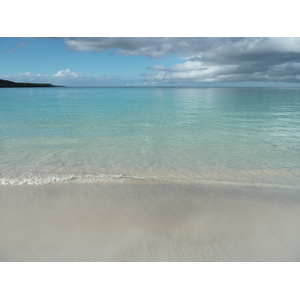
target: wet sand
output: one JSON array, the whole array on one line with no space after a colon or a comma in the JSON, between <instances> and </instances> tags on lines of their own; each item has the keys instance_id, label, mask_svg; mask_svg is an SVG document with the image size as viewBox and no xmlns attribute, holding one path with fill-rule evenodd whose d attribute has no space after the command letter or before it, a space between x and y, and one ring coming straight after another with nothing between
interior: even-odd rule
<instances>
[{"instance_id":1,"label":"wet sand","mask_svg":"<svg viewBox=\"0 0 300 300\"><path fill-rule=\"evenodd\" d=\"M124 182L122 183L75 184L70 183L42 185L0 186L0 261L108 261L112 262L127 261L200 261L300 261L300 189L189 183Z\"/></svg>"}]
</instances>

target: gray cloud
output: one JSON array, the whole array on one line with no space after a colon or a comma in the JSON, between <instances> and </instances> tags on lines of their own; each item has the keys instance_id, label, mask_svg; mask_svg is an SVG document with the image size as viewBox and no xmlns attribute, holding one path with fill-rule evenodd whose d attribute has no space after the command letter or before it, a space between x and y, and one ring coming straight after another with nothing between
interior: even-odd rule
<instances>
[{"instance_id":1,"label":"gray cloud","mask_svg":"<svg viewBox=\"0 0 300 300\"><path fill-rule=\"evenodd\" d=\"M144 37L103 37L101 38L94 37L90 38L66 38L66 49L73 51L85 51L102 52L114 49L116 54L133 55L141 55L153 58L163 57L169 54L176 53L185 53L191 51L192 49L199 50L205 47L209 38L188 38L148 37L150 38Z\"/></svg>"},{"instance_id":2,"label":"gray cloud","mask_svg":"<svg viewBox=\"0 0 300 300\"><path fill-rule=\"evenodd\" d=\"M114 49L115 53L129 55L142 55L151 58L163 57L167 55L176 53L180 55L187 56L193 55L197 56L198 54L219 52L228 49L237 47L240 49L241 47L245 49L258 43L262 44L269 39L265 38L220 38L198 37L134 37L93 37L89 38L65 38L66 49L73 51L85 51L102 52ZM209 59L208 55L205 59Z\"/></svg>"},{"instance_id":3,"label":"gray cloud","mask_svg":"<svg viewBox=\"0 0 300 300\"><path fill-rule=\"evenodd\" d=\"M185 37L181 38L120 38L116 37L110 38L66 38L66 49L73 51L87 51L100 52L112 50L114 54L131 55L141 55L150 58L163 58L173 53L186 62L168 67L161 65L150 66L148 69L151 73L142 74L144 83L150 83L154 82L170 84L187 83L216 82L293 82L300 83L300 38L194 38Z\"/></svg>"}]
</instances>

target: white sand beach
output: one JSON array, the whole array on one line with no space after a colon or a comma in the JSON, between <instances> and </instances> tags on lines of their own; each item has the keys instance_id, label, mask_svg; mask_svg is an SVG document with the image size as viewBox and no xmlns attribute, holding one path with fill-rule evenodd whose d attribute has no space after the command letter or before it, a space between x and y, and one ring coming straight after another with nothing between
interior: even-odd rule
<instances>
[{"instance_id":1,"label":"white sand beach","mask_svg":"<svg viewBox=\"0 0 300 300\"><path fill-rule=\"evenodd\" d=\"M209 185L177 183L144 183L132 182L126 183L77 184L62 184L9 186L0 186L0 261L107 261L111 262L128 261L200 261L300 261L300 213L299 190L294 189L217 185Z\"/></svg>"}]
</instances>

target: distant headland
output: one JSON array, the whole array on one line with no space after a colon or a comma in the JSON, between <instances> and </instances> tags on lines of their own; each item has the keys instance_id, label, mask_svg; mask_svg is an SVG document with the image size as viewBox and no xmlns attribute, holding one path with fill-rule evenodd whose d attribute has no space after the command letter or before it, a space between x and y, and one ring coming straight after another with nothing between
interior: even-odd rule
<instances>
[{"instance_id":1,"label":"distant headland","mask_svg":"<svg viewBox=\"0 0 300 300\"><path fill-rule=\"evenodd\" d=\"M0 79L0 88L20 87L62 87L64 86L59 86L46 83L28 83L16 82L5 80Z\"/></svg>"}]
</instances>

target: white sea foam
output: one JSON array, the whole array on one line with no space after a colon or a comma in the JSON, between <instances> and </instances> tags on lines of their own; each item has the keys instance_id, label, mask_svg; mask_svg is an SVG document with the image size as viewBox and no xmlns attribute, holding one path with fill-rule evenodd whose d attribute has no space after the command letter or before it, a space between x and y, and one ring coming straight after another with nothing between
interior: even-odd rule
<instances>
[{"instance_id":1,"label":"white sea foam","mask_svg":"<svg viewBox=\"0 0 300 300\"><path fill-rule=\"evenodd\" d=\"M291 173L287 172L262 171L250 172L241 171L239 172L230 170L226 173L219 173L209 172L201 174L193 174L193 176L187 176L187 174L170 173L164 174L161 173L151 174L140 173L142 174L118 173L113 174L105 173L64 173L38 172L0 173L0 185L45 185L59 183L73 183L80 184L114 182L123 183L135 181L135 182L144 183L154 182L159 183L166 183L171 182L176 183L191 183L214 184L238 186L255 186L279 188L287 188L300 189L300 173L298 172Z\"/></svg>"},{"instance_id":2,"label":"white sea foam","mask_svg":"<svg viewBox=\"0 0 300 300\"><path fill-rule=\"evenodd\" d=\"M16 177L10 176L6 176L0 175L0 184L5 185L44 185L54 183L86 183L105 182L113 180L119 180L123 178L123 174L63 174L50 174L45 173L41 174L30 174L30 176L26 175Z\"/></svg>"}]
</instances>

